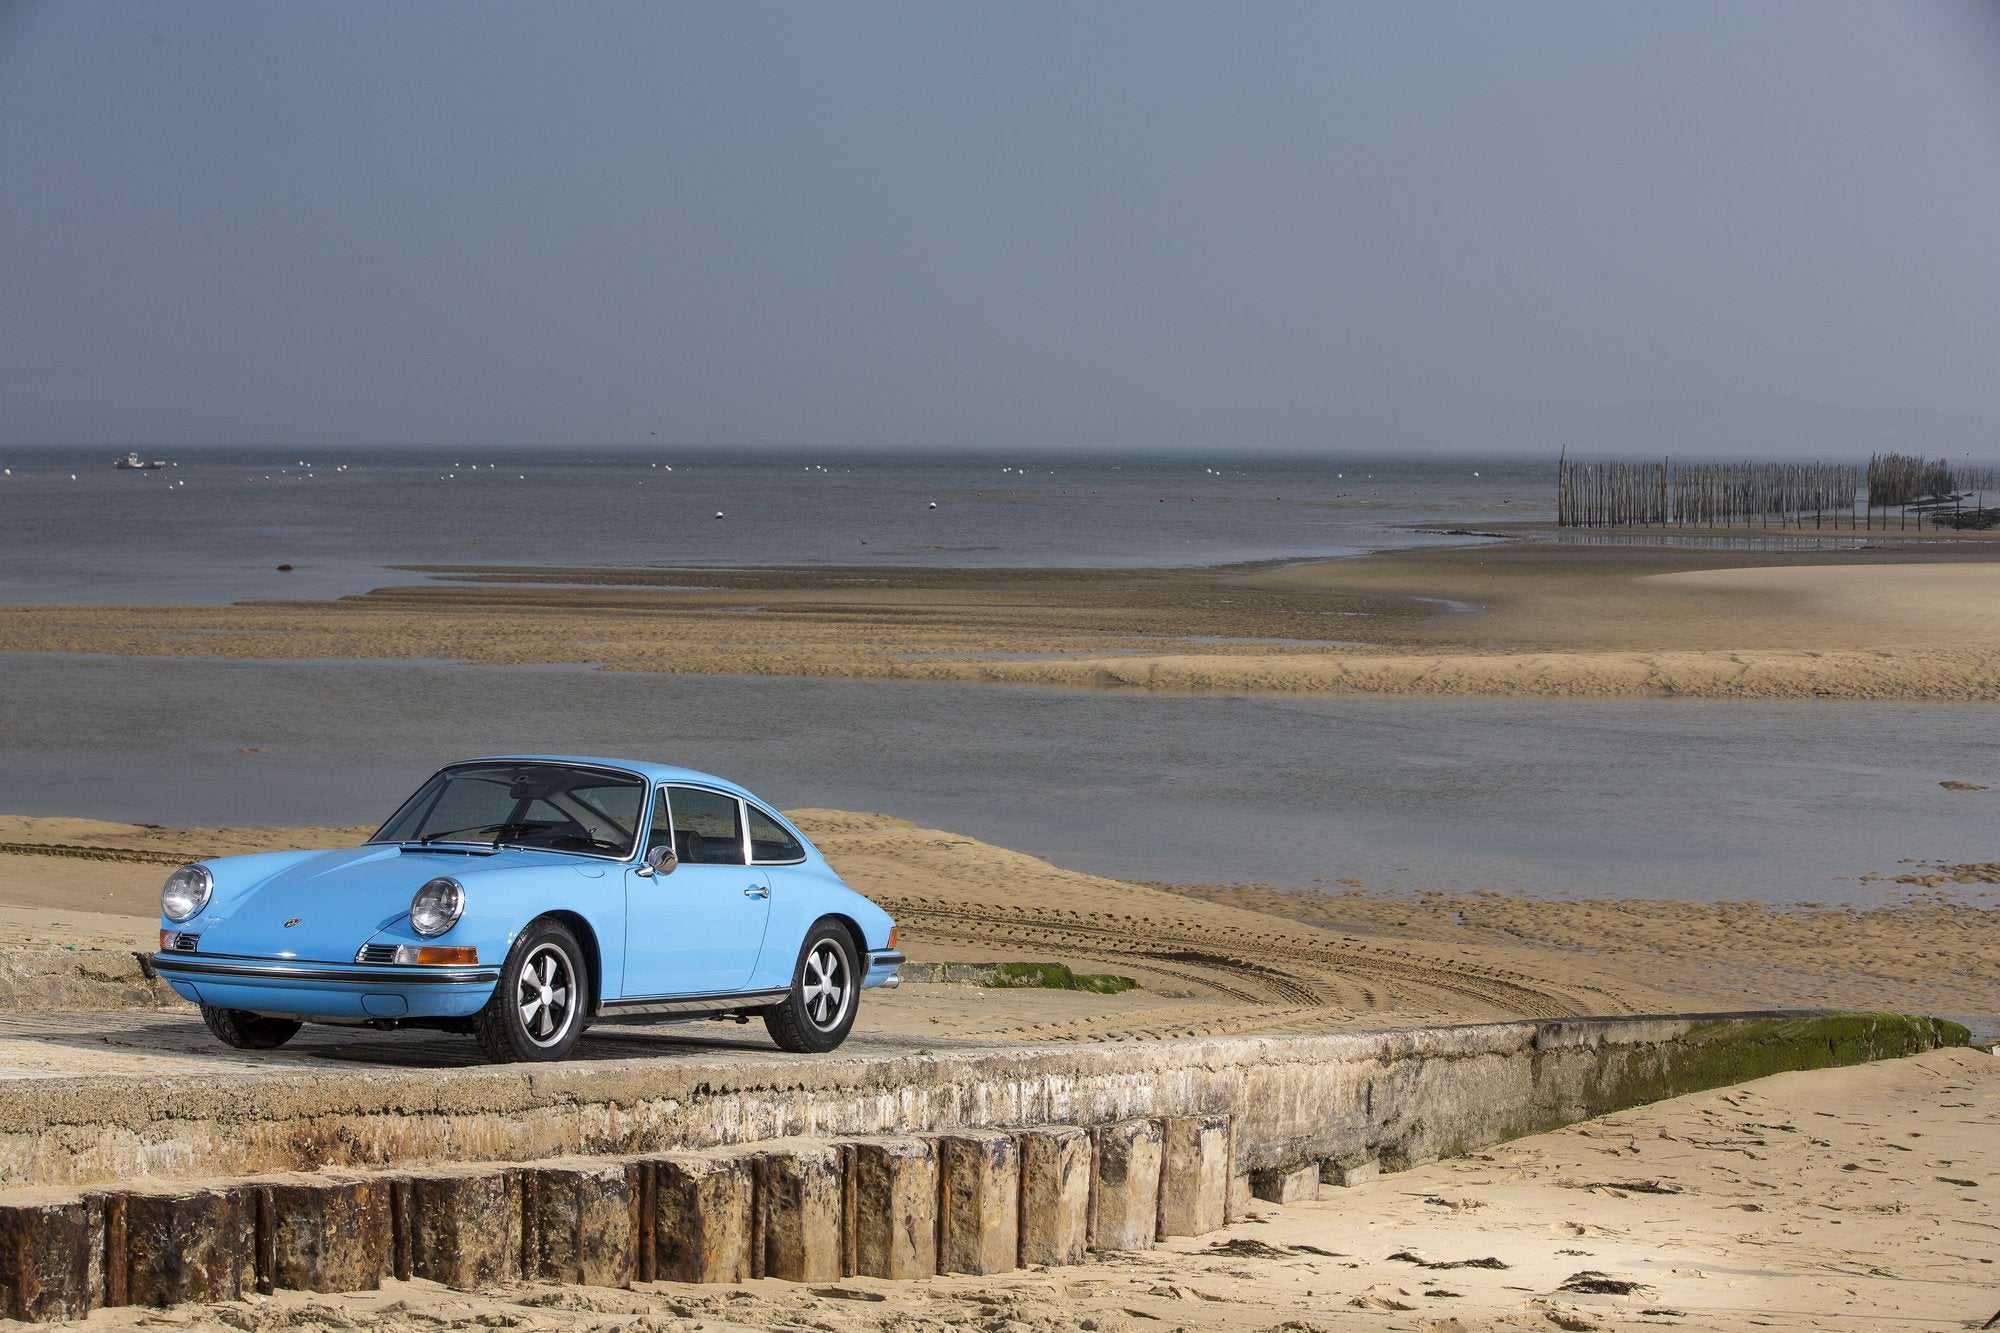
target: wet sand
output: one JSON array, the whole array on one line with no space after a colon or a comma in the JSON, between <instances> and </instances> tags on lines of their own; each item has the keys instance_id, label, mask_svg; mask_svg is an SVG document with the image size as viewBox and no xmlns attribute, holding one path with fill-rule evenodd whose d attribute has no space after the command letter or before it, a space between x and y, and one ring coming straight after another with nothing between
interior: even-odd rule
<instances>
[{"instance_id":1,"label":"wet sand","mask_svg":"<svg viewBox=\"0 0 2000 1333\"><path fill-rule=\"evenodd\" d=\"M1972 535L1872 536L1868 549L1802 553L1571 546L1539 541L1387 552L1359 560L1193 570L677 569L626 570L437 568L411 572L411 582L332 602L261 602L222 607L21 606L0 617L0 651L74 651L272 659L437 658L490 664L575 663L650 672L950 680L1183 691L1918 700L2000 700L2000 544Z\"/></svg>"}]
</instances>

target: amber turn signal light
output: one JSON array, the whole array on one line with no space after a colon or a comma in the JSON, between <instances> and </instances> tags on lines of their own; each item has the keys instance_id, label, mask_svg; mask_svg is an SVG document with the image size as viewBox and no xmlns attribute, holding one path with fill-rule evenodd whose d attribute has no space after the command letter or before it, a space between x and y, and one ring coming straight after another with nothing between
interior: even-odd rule
<instances>
[{"instance_id":1,"label":"amber turn signal light","mask_svg":"<svg viewBox=\"0 0 2000 1333\"><path fill-rule=\"evenodd\" d=\"M177 931L163 928L159 933L159 949L164 952L172 947Z\"/></svg>"},{"instance_id":2,"label":"amber turn signal light","mask_svg":"<svg viewBox=\"0 0 2000 1333\"><path fill-rule=\"evenodd\" d=\"M418 949L418 963L423 964L477 964L477 948L466 946L423 946Z\"/></svg>"},{"instance_id":3,"label":"amber turn signal light","mask_svg":"<svg viewBox=\"0 0 2000 1333\"><path fill-rule=\"evenodd\" d=\"M888 940L887 947L892 950L898 947L899 927L893 925Z\"/></svg>"}]
</instances>

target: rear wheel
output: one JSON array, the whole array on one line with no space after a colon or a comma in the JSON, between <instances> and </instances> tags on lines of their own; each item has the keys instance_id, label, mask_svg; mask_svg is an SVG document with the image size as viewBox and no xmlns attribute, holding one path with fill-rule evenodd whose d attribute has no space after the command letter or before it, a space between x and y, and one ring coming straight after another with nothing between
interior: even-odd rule
<instances>
[{"instance_id":1,"label":"rear wheel","mask_svg":"<svg viewBox=\"0 0 2000 1333\"><path fill-rule=\"evenodd\" d=\"M853 939L842 926L824 921L809 931L802 948L787 999L763 1012L767 1029L779 1048L797 1053L815 1053L833 1050L843 1042L855 1021L860 982Z\"/></svg>"},{"instance_id":2,"label":"rear wheel","mask_svg":"<svg viewBox=\"0 0 2000 1333\"><path fill-rule=\"evenodd\" d=\"M555 920L539 919L523 931L508 954L492 997L474 1020L474 1031L483 1055L494 1062L549 1061L567 1057L581 1038L589 989L587 967L575 937L569 929Z\"/></svg>"},{"instance_id":3,"label":"rear wheel","mask_svg":"<svg viewBox=\"0 0 2000 1333\"><path fill-rule=\"evenodd\" d=\"M264 1016L247 1011L202 1005L200 1011L204 1023L214 1036L230 1047L243 1050L264 1050L279 1047L291 1039L303 1027L299 1021Z\"/></svg>"}]
</instances>

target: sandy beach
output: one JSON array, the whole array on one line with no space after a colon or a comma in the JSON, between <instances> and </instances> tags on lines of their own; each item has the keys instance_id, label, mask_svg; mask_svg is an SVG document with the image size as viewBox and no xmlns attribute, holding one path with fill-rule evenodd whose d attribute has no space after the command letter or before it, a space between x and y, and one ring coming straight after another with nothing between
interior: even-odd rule
<instances>
[{"instance_id":1,"label":"sandy beach","mask_svg":"<svg viewBox=\"0 0 2000 1333\"><path fill-rule=\"evenodd\" d=\"M819 1288L760 1281L727 1291L649 1283L629 1292L523 1283L469 1295L414 1281L344 1297L284 1293L224 1307L99 1312L90 1327L672 1329L1318 1329L1974 1327L2000 1306L2000 1277L1991 1272L1994 1192L2000 1188L2000 1060L1979 1051L1944 1051L1874 1066L1792 1075L1675 1100L1357 1185L1316 1203L1269 1206L1219 1235L1065 1269L901 1285L855 1279ZM895 910L916 963L1042 961L1137 979L1123 994L918 983L868 997L857 1031L1023 1044L1271 1031L1341 1031L1510 1017L1808 1006L1990 1012L2000 985L2000 913L1944 899L1864 912L1804 911L1749 904L1577 902L1168 888L1077 874L1015 852L883 815L794 811L849 880ZM0 818L0 945L32 949L144 947L160 875L183 857L356 841L367 829L173 829L67 819ZM174 1056L72 1042L55 1049L16 1033L0 1040L0 1063L55 1072L173 1072ZM1992 866L1965 868L1966 893L2000 877Z\"/></svg>"},{"instance_id":2,"label":"sandy beach","mask_svg":"<svg viewBox=\"0 0 2000 1333\"><path fill-rule=\"evenodd\" d=\"M0 623L0 650L298 659L428 657L479 663L589 663L616 670L912 678L1167 690L1942 700L2000 699L2000 547L1974 541L1803 555L1514 543L1398 552L1355 561L1188 571L452 571L338 602L189 607L14 607ZM278 1295L223 1308L94 1315L92 1326L918 1329L1318 1329L1976 1327L2000 1307L2000 1282L1991 1271L2000 1063L1978 1051L1947 1051L1877 1066L1800 1075L1679 1099L1279 1208L1199 1242L1000 1279L609 1291L527 1284L465 1296L415 1281L358 1296ZM1070 871L1033 856L882 813L792 811L849 881L896 913L915 964L1049 962L1137 983L1119 994L920 981L868 997L858 1032L1022 1045L1257 1033L1350 1031L1516 1018L1816 1007L1907 1010L1990 1022L2000 1008L2000 863L1907 866L1893 904L1871 908L1380 890L1329 867L1328 891L1148 883ZM367 828L186 828L0 816L0 945L31 951L148 948L160 876L184 859L257 850L355 843ZM168 1070L174 1055L38 1043L26 1031L0 1038L7 1065L52 1072ZM37 1008L32 977L3 997L18 1011Z\"/></svg>"},{"instance_id":3,"label":"sandy beach","mask_svg":"<svg viewBox=\"0 0 2000 1333\"><path fill-rule=\"evenodd\" d=\"M792 812L849 882L896 914L908 956L920 963L1050 962L1140 982L1122 995L921 985L871 997L863 1027L1014 1042L1087 1041L1285 1031L1333 1031L1512 1018L1800 1007L1883 1009L1972 1017L2000 1012L2000 864L1959 867L1947 890L1913 882L1899 905L1869 909L1672 901L1544 900L1495 893L1398 896L1348 888L1336 893L1146 884L1074 872L1022 853L884 815L806 809ZM371 829L170 829L83 820L0 816L0 945L145 949L155 944L158 883L172 865L204 856L361 842Z\"/></svg>"},{"instance_id":4,"label":"sandy beach","mask_svg":"<svg viewBox=\"0 0 2000 1333\"><path fill-rule=\"evenodd\" d=\"M1776 699L1991 700L2000 697L2000 547L1980 534L1876 534L1856 549L1796 553L1567 545L1532 540L1387 552L1349 561L1178 570L426 568L365 595L328 602L259 602L222 606L14 606L0 620L0 650L273 659L434 658L486 664L579 663L620 670L672 673L911 679L1182 691L1594 697L1669 696Z\"/></svg>"}]
</instances>

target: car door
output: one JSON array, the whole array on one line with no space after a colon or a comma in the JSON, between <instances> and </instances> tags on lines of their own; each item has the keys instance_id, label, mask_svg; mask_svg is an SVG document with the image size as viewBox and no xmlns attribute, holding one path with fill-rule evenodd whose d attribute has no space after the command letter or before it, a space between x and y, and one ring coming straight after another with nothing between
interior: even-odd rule
<instances>
[{"instance_id":1,"label":"car door","mask_svg":"<svg viewBox=\"0 0 2000 1333\"><path fill-rule=\"evenodd\" d=\"M672 873L646 876L627 870L626 961L623 999L738 991L750 982L769 916L769 878L749 863L743 803L729 793L673 783L659 787L647 847L671 841L680 860Z\"/></svg>"}]
</instances>

